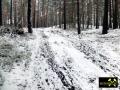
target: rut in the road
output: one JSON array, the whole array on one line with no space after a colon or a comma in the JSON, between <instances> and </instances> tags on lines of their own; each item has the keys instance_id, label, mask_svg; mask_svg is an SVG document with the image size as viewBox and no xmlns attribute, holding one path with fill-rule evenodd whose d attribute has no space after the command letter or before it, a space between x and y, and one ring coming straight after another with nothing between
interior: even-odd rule
<instances>
[{"instance_id":1,"label":"rut in the road","mask_svg":"<svg viewBox=\"0 0 120 90\"><path fill-rule=\"evenodd\" d=\"M59 70L59 65L55 62L54 58L55 58L53 53L52 52L48 42L47 41L47 37L44 33L43 31L42 34L44 36L41 36L45 39L43 44L42 51L44 54L43 56L46 58L48 58L47 61L48 64L51 68L57 75L60 79L64 86L65 87L69 90L75 90L75 86L72 84L72 80L70 80L68 81L65 76L63 72ZM69 83L69 81L70 81L70 82Z\"/></svg>"}]
</instances>

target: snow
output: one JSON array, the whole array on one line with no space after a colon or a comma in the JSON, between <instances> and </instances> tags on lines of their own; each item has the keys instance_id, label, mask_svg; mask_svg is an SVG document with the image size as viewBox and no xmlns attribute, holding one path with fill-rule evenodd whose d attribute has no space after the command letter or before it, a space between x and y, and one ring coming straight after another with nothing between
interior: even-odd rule
<instances>
[{"instance_id":1,"label":"snow","mask_svg":"<svg viewBox=\"0 0 120 90\"><path fill-rule=\"evenodd\" d=\"M7 48L8 52L6 57L0 56L0 60L1 65L0 70L0 90L100 90L98 82L99 77L103 77L116 76L120 79L120 30L110 30L108 35L101 35L101 29L97 29L83 31L81 35L77 35L76 31L74 30L67 30L65 31L61 29L57 28L37 28L39 29L34 29L34 30L33 34L27 34L24 36L18 36L12 37L8 34L4 35L5 36L0 36L0 54L1 56L1 50L5 51L4 52L3 55L6 55L5 49ZM115 88L117 89L100 89L103 90L119 90L119 88ZM10 65L3 64L6 60ZM5 45L9 45L4 47L1 47Z\"/></svg>"},{"instance_id":2,"label":"snow","mask_svg":"<svg viewBox=\"0 0 120 90\"><path fill-rule=\"evenodd\" d=\"M66 40L62 37L57 35L51 34L49 35L49 32L47 36L51 36L49 39L50 45L51 46L53 51L54 51L56 55L56 59L54 60L58 61L58 64L62 67L61 65L65 63L66 61L67 63L67 59L65 59L66 57L69 58L73 59L71 61L72 63L71 68L72 72L72 76L71 76L73 79L73 81L75 77L77 79L80 81L76 82L78 81L74 81L74 85L75 84L79 82L82 85L80 85L83 90L89 90L92 86L92 84L88 84L89 78L90 77L92 76L92 78L100 77L105 76L109 76L97 67L97 66L90 62L86 59L84 54L74 48L71 44L71 43ZM94 86L95 86L97 87L93 89L96 90L98 88L97 81L96 79L96 82ZM75 76L73 73L74 71L76 74ZM71 73L70 71L67 72ZM46 31L45 34L47 34ZM63 66L65 66L64 64Z\"/></svg>"}]
</instances>

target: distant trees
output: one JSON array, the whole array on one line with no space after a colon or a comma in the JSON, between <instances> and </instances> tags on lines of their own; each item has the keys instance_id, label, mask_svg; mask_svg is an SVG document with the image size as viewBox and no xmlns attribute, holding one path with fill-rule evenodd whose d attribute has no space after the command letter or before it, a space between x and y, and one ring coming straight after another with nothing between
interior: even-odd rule
<instances>
[{"instance_id":1,"label":"distant trees","mask_svg":"<svg viewBox=\"0 0 120 90\"><path fill-rule=\"evenodd\" d=\"M13 25L16 27L21 27L19 28L26 27L27 25L29 32L32 32L32 25L34 28L45 27L58 26L61 28L65 29L74 28L78 28L78 34L81 33L82 30L89 29L95 27L96 27L97 30L100 27L98 26L103 26L103 34L106 34L109 28L113 28L114 29L118 28L118 25L120 28L120 1L118 0L0 0L0 25Z\"/></svg>"},{"instance_id":2,"label":"distant trees","mask_svg":"<svg viewBox=\"0 0 120 90\"><path fill-rule=\"evenodd\" d=\"M2 26L2 0L0 0L0 26Z\"/></svg>"},{"instance_id":3,"label":"distant trees","mask_svg":"<svg viewBox=\"0 0 120 90\"><path fill-rule=\"evenodd\" d=\"M103 34L107 34L109 28L112 28L113 27L113 29L117 29L118 28L118 17L120 17L119 15L119 10L118 10L119 6L118 7L119 3L118 3L118 0L113 0L111 1L111 0L106 0L104 1L105 4L104 4L103 32L102 32ZM108 18L110 19L108 20ZM112 26L113 23L113 26ZM108 14L108 13L110 13ZM113 15L112 14L113 13ZM109 21L109 22L108 22Z\"/></svg>"}]
</instances>

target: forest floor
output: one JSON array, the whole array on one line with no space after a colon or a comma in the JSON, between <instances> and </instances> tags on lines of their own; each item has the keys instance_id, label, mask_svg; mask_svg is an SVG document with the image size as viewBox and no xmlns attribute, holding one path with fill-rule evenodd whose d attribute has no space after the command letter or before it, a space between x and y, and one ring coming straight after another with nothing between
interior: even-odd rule
<instances>
[{"instance_id":1,"label":"forest floor","mask_svg":"<svg viewBox=\"0 0 120 90\"><path fill-rule=\"evenodd\" d=\"M99 77L114 76L118 77L120 80L120 30L110 30L108 35L101 35L101 29L97 30L89 30L83 31L81 35L77 35L76 31L70 30L65 31L58 28L40 28L38 29L34 29L34 30L33 34L28 34L21 36L12 36L8 34L4 35L5 36L0 36L0 84L0 90L120 90L120 87L115 89L100 89L99 86L98 81Z\"/></svg>"}]
</instances>

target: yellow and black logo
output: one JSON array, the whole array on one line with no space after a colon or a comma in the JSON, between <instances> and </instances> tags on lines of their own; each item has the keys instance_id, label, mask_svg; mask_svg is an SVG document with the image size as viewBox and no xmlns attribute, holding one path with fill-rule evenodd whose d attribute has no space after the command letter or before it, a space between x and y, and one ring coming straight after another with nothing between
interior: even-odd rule
<instances>
[{"instance_id":1,"label":"yellow and black logo","mask_svg":"<svg viewBox=\"0 0 120 90\"><path fill-rule=\"evenodd\" d=\"M99 87L102 88L117 88L118 86L118 78L116 77L100 77L99 80Z\"/></svg>"}]
</instances>

